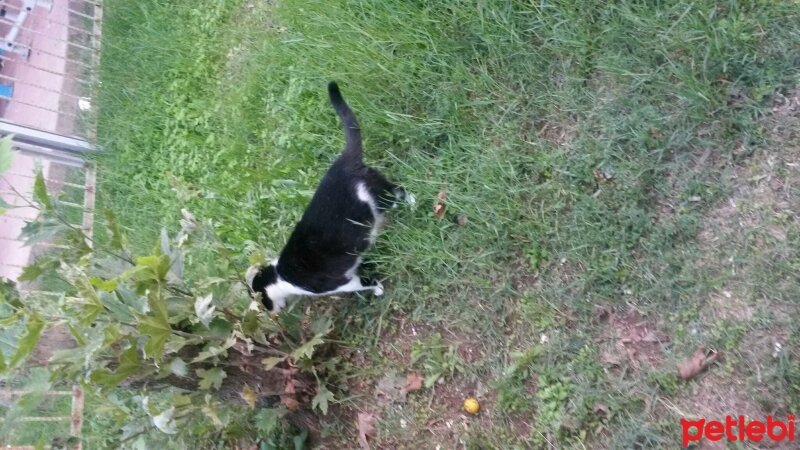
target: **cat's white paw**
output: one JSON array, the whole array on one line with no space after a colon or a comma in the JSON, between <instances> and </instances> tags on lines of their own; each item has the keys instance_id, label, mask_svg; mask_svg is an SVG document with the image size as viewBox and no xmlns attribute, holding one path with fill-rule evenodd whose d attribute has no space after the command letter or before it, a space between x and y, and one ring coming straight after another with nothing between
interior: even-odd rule
<instances>
[{"instance_id":1,"label":"cat's white paw","mask_svg":"<svg viewBox=\"0 0 800 450\"><path fill-rule=\"evenodd\" d=\"M377 282L375 287L374 290L374 295L377 296L381 296L384 294L384 290L383 286L381 282Z\"/></svg>"},{"instance_id":2,"label":"cat's white paw","mask_svg":"<svg viewBox=\"0 0 800 450\"><path fill-rule=\"evenodd\" d=\"M412 193L408 193L407 191L405 199L406 203L412 206L416 205L416 201L415 197Z\"/></svg>"}]
</instances>

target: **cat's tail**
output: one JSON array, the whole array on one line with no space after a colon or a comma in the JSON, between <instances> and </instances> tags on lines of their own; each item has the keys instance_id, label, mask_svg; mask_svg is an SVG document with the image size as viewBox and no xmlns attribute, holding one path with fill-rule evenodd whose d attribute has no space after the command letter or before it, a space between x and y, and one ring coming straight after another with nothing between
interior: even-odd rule
<instances>
[{"instance_id":1,"label":"cat's tail","mask_svg":"<svg viewBox=\"0 0 800 450\"><path fill-rule=\"evenodd\" d=\"M362 159L362 142L359 124L354 114L347 104L342 96L338 86L333 80L328 85L328 91L331 103L334 109L342 121L345 134L345 148L344 153Z\"/></svg>"}]
</instances>

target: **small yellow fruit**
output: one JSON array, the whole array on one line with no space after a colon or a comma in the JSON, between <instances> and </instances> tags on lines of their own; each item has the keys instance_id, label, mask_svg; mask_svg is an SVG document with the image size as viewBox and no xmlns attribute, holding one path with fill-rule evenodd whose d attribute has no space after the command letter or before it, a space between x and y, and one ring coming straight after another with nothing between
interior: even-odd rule
<instances>
[{"instance_id":1,"label":"small yellow fruit","mask_svg":"<svg viewBox=\"0 0 800 450\"><path fill-rule=\"evenodd\" d=\"M480 406L477 400L472 397L468 397L470 398L465 399L463 405L465 411L471 414L476 414L480 411Z\"/></svg>"}]
</instances>

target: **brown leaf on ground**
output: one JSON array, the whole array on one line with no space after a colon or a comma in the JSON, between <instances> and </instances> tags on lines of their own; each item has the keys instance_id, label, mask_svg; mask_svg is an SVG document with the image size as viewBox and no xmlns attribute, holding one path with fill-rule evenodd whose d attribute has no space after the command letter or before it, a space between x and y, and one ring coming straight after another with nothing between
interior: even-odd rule
<instances>
[{"instance_id":1,"label":"brown leaf on ground","mask_svg":"<svg viewBox=\"0 0 800 450\"><path fill-rule=\"evenodd\" d=\"M299 409L299 405L300 406L298 401L292 397L287 395L283 395L282 397L281 395L281 402L285 407L291 411L295 411Z\"/></svg>"},{"instance_id":2,"label":"brown leaf on ground","mask_svg":"<svg viewBox=\"0 0 800 450\"><path fill-rule=\"evenodd\" d=\"M358 438L360 446L364 450L370 450L370 446L368 440L368 438L374 437L375 433L375 427L376 417L370 413L358 413L357 419L358 421Z\"/></svg>"},{"instance_id":3,"label":"brown leaf on ground","mask_svg":"<svg viewBox=\"0 0 800 450\"><path fill-rule=\"evenodd\" d=\"M606 417L606 418L610 417L610 410L608 406L602 403L598 403L593 406L593 411L596 415Z\"/></svg>"},{"instance_id":4,"label":"brown leaf on ground","mask_svg":"<svg viewBox=\"0 0 800 450\"><path fill-rule=\"evenodd\" d=\"M447 197L446 193L444 191L440 191L437 196L437 199L434 205L434 215L437 220L441 220L444 216L445 212L445 204Z\"/></svg>"},{"instance_id":5,"label":"brown leaf on ground","mask_svg":"<svg viewBox=\"0 0 800 450\"><path fill-rule=\"evenodd\" d=\"M701 347L689 358L683 361L677 365L678 371L681 379L688 381L700 373L713 362L720 358L721 354L722 353L711 350L710 353L706 348Z\"/></svg>"},{"instance_id":6,"label":"brown leaf on ground","mask_svg":"<svg viewBox=\"0 0 800 450\"><path fill-rule=\"evenodd\" d=\"M424 378L422 375L416 372L414 372L407 374L405 385L402 390L406 393L416 391L422 388L422 385Z\"/></svg>"},{"instance_id":7,"label":"brown leaf on ground","mask_svg":"<svg viewBox=\"0 0 800 450\"><path fill-rule=\"evenodd\" d=\"M295 394L296 390L295 381L291 379L287 379L285 384L284 391L287 394Z\"/></svg>"}]
</instances>

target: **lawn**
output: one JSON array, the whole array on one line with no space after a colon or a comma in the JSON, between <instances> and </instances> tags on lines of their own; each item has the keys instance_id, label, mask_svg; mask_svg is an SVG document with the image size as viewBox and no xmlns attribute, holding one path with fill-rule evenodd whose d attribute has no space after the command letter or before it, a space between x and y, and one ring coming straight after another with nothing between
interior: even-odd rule
<instances>
[{"instance_id":1,"label":"lawn","mask_svg":"<svg viewBox=\"0 0 800 450\"><path fill-rule=\"evenodd\" d=\"M790 319L798 313L800 238L798 223L798 87L800 76L800 9L796 1L513 1L287 0L105 1L98 136L105 151L99 158L99 204L116 212L135 248L155 246L161 226L176 229L181 208L211 220L233 257L188 261L195 271L221 265L232 274L243 273L250 259L276 255L343 141L340 125L326 98L325 84L335 79L363 125L366 159L417 196L418 207L396 209L369 259L387 278L384 298L302 300L293 311L332 310L335 328L334 369L321 376L334 397L328 414L315 413L315 439L328 448L357 448L356 413L378 417L374 442L382 448L679 448L680 418L787 415L800 407L800 328ZM675 366L702 346L724 354L694 381L680 380ZM404 396L389 391L394 379L419 372L434 384ZM482 404L478 416L464 414L460 403L471 394ZM446 192L445 216L437 221L432 208L439 192Z\"/></svg>"}]
</instances>

